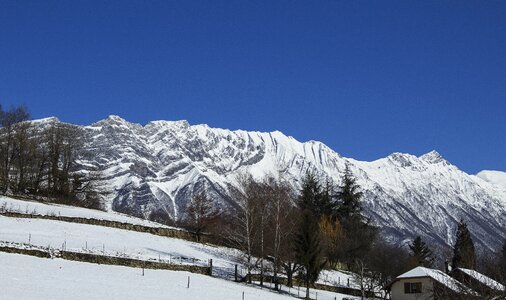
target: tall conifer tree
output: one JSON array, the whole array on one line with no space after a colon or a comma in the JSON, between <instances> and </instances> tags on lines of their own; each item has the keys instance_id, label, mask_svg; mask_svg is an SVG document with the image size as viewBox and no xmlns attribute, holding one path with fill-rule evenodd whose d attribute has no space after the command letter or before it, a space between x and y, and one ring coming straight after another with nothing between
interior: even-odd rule
<instances>
[{"instance_id":1,"label":"tall conifer tree","mask_svg":"<svg viewBox=\"0 0 506 300\"><path fill-rule=\"evenodd\" d=\"M303 267L302 274L303 279L306 286L306 298L309 299L309 288L317 279L324 265L321 255L320 241L320 237L318 224L311 212L306 210L302 214L299 231L296 235L295 239L296 261Z\"/></svg>"},{"instance_id":2,"label":"tall conifer tree","mask_svg":"<svg viewBox=\"0 0 506 300\"><path fill-rule=\"evenodd\" d=\"M361 202L362 192L358 189L360 188L356 182L356 181L347 164L342 180L342 184L339 189L337 193L337 198L339 202L339 206L337 210L337 216L341 221L354 219L356 220L362 218L361 213Z\"/></svg>"},{"instance_id":3,"label":"tall conifer tree","mask_svg":"<svg viewBox=\"0 0 506 300\"><path fill-rule=\"evenodd\" d=\"M432 265L433 261L432 252L423 240L422 240L420 236L417 236L413 241L412 243L408 245L411 251L411 256L414 261L414 263L418 266L430 267Z\"/></svg>"},{"instance_id":4,"label":"tall conifer tree","mask_svg":"<svg viewBox=\"0 0 506 300\"><path fill-rule=\"evenodd\" d=\"M341 260L353 265L357 259L364 259L367 254L371 249L373 243L377 235L377 228L370 223L370 220L362 216L362 212L361 199L363 194L360 190L360 186L356 182L356 180L347 164L342 180L342 183L338 190L336 195L337 201L337 206L334 217L338 219L344 230L345 241L343 241L341 248Z\"/></svg>"},{"instance_id":5,"label":"tall conifer tree","mask_svg":"<svg viewBox=\"0 0 506 300\"><path fill-rule=\"evenodd\" d=\"M319 226L319 219L321 216L321 208L320 204L322 195L321 187L313 174L308 174L304 180L300 198L299 197L298 205L301 211L301 218L298 230L295 236L295 257L299 265L303 268L302 273L304 281L306 285L306 298L309 298L309 288L317 279L324 265L321 252Z\"/></svg>"},{"instance_id":6,"label":"tall conifer tree","mask_svg":"<svg viewBox=\"0 0 506 300\"><path fill-rule=\"evenodd\" d=\"M452 261L452 269L459 268L476 269L476 256L475 251L474 244L472 240L471 235L464 220L461 220L457 226L456 241L454 247L454 255Z\"/></svg>"}]
</instances>

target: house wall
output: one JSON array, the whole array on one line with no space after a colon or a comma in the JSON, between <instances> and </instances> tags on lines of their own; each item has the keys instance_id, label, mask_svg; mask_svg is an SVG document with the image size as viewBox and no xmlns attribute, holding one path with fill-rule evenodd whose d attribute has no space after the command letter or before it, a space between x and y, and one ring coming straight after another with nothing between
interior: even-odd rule
<instances>
[{"instance_id":1,"label":"house wall","mask_svg":"<svg viewBox=\"0 0 506 300\"><path fill-rule=\"evenodd\" d=\"M433 300L433 284L431 279L427 277L423 277L421 278L405 279L401 279L397 281L392 285L391 290L391 300ZM422 282L422 293L412 294L404 294L404 283L410 282L413 283L418 282Z\"/></svg>"}]
</instances>

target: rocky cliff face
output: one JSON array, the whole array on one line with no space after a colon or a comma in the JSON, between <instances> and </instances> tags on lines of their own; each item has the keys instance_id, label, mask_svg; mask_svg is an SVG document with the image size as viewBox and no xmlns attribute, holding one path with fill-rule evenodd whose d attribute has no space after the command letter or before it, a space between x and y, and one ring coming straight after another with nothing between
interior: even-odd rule
<instances>
[{"instance_id":1,"label":"rocky cliff face","mask_svg":"<svg viewBox=\"0 0 506 300\"><path fill-rule=\"evenodd\" d=\"M506 187L482 174L477 176L467 174L451 164L434 151L418 157L408 154L396 153L370 163L342 157L322 143L311 141L302 143L279 132L266 133L239 131L211 128L205 125L191 125L184 121L153 121L144 126L128 122L116 116L111 116L106 119L82 128L90 134L86 144L90 154L81 160L83 168L92 165L99 168L105 177L105 184L110 193L106 202L108 209L127 213L135 216L153 220L176 219L180 218L192 194L204 189L220 208L225 210L234 209L235 203L229 195L230 188L237 184L236 177L241 173L251 173L255 177L271 176L284 179L298 189L302 177L309 168L324 176L339 180L347 163L364 191L364 210L393 242L402 242L418 234L437 244L452 244L457 221L463 217L470 226L475 242L488 248L497 248L506 237ZM503 172L495 172L493 179L504 176Z\"/></svg>"}]
</instances>

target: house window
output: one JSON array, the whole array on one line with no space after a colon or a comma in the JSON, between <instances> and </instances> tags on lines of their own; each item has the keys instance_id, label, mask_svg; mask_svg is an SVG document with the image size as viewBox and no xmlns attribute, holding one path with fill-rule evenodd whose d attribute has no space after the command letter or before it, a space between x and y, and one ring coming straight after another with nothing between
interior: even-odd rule
<instances>
[{"instance_id":1,"label":"house window","mask_svg":"<svg viewBox=\"0 0 506 300\"><path fill-rule=\"evenodd\" d=\"M420 282L410 283L412 282L408 282L404 283L404 293L407 294L421 293L422 287L422 283Z\"/></svg>"}]
</instances>

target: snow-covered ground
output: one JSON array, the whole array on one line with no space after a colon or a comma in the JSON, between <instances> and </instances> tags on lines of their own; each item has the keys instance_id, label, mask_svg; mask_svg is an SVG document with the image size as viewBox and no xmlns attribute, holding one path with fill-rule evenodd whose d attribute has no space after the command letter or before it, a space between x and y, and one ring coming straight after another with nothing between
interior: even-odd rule
<instances>
[{"instance_id":1,"label":"snow-covered ground","mask_svg":"<svg viewBox=\"0 0 506 300\"><path fill-rule=\"evenodd\" d=\"M0 210L2 210L26 214L31 214L55 216L78 217L92 219L113 221L145 226L152 227L168 227L159 223L153 222L123 214L111 211L112 212L106 212L78 207L62 205L50 203L44 203L33 201L28 201L15 199L8 197L0 196Z\"/></svg>"},{"instance_id":2,"label":"snow-covered ground","mask_svg":"<svg viewBox=\"0 0 506 300\"><path fill-rule=\"evenodd\" d=\"M145 233L114 228L44 219L16 218L0 216L0 244L18 247L48 247L60 249L65 245L67 251L86 252L148 260L159 260L166 262L207 266L212 258L214 277L233 279L234 265L239 264L239 270L245 271L238 258L242 255L239 250L202 244L179 239L159 236ZM82 263L59 260L41 259L25 256L0 254L2 270L0 274L0 291L4 291L3 284L9 287L7 298L0 294L0 299L62 299L72 297L83 289L94 291L96 284L98 291L92 298L133 299L142 294L144 298L159 299L151 294L150 290L159 291L154 293L160 293L160 299L176 299L166 286L167 292L161 291L157 284L162 286L165 281L174 281L174 287L186 287L187 273L147 270L145 274L158 274L152 278L148 275L139 278L140 271L135 269L109 266L98 266ZM5 203L4 207L11 211L52 215L72 216L99 219L105 219L144 225L152 223L119 214L112 214L80 208L18 200L0 197L0 208ZM245 290L245 299L277 299L280 295L265 291L260 292L255 288L240 285L237 289L231 288L226 297L222 292L217 292L211 297L206 297L197 291L181 290L182 299L242 299L242 290ZM336 271L323 271L318 282L325 284L346 286L349 278L351 287L356 286L349 274ZM311 294L314 299L318 292L318 299L340 299L347 296L329 292L312 290ZM71 276L62 271L56 274L45 274L56 270L68 269L72 272L83 274L73 279L59 279L59 276ZM137 286L136 282L141 279L146 281L140 290L130 293L124 291ZM215 285L217 290L228 289L227 284L238 285L224 281L223 286L216 285L206 282L201 285ZM30 284L43 287L26 291L18 286ZM299 289L283 287L283 291L289 292L296 297L299 293ZM65 289L51 292L59 282L65 282ZM216 280L209 277L192 274L195 278L195 283L202 279ZM16 296L13 286L27 293ZM39 276L39 265L44 266ZM106 290L108 285L113 285L110 291ZM99 272L98 276L88 272ZM4 278L13 284L6 284ZM89 298L90 294L81 293ZM305 291L301 287L300 295ZM15 272L17 266L21 268Z\"/></svg>"},{"instance_id":3,"label":"snow-covered ground","mask_svg":"<svg viewBox=\"0 0 506 300\"><path fill-rule=\"evenodd\" d=\"M142 259L158 259L167 260L179 257L196 258L195 264L207 265L209 259L213 259L214 266L221 268L227 268L231 273L240 251L223 247L214 247L173 238L169 238L138 232L126 231L120 229L42 219L9 218L0 216L0 225L3 229L0 233L0 241L20 243L30 243L35 246L59 248L66 242L66 250L92 252L110 255L122 255ZM101 220L108 220L154 227L168 227L161 224L113 212L105 212L77 207L48 203L21 200L0 196L0 209L26 214L78 217ZM353 281L349 274L335 271L323 271L318 283L346 286L349 278L353 287Z\"/></svg>"},{"instance_id":4,"label":"snow-covered ground","mask_svg":"<svg viewBox=\"0 0 506 300\"><path fill-rule=\"evenodd\" d=\"M0 283L1 299L9 300L13 299L38 300L49 299L53 300L64 299L86 300L93 299L186 299L196 300L200 299L213 300L234 299L257 300L270 299L294 299L286 294L280 294L269 290L243 284L191 273L160 270L145 270L143 277L141 269L118 266L101 265L56 259L50 259L0 252L0 264L2 268ZM335 299L340 300L350 296L323 291L310 290L313 299L318 295L318 299L325 300ZM298 289L291 289L292 296L297 296ZM190 288L186 287L190 276ZM282 291L289 291L285 286ZM301 296L304 290L300 289Z\"/></svg>"},{"instance_id":5,"label":"snow-covered ground","mask_svg":"<svg viewBox=\"0 0 506 300\"><path fill-rule=\"evenodd\" d=\"M351 273L347 273L334 270L323 270L320 274L319 278L317 282L318 283L334 286L338 286L355 288L359 288L359 285L355 283L355 281L352 276Z\"/></svg>"},{"instance_id":6,"label":"snow-covered ground","mask_svg":"<svg viewBox=\"0 0 506 300\"><path fill-rule=\"evenodd\" d=\"M19 299L29 300L34 299L40 300L47 299L56 300L65 299L141 299L216 300L229 299L262 300L295 299L285 294L289 291L283 286L283 294L257 287L192 273L161 270L145 270L143 277L141 269L118 266L102 265L70 261L59 259L46 259L16 254L0 253L0 264L2 268L0 275L0 298L4 300ZM345 297L353 299L358 299L345 295L322 291L311 290L312 299L329 300L334 299L341 300ZM297 287L289 290L293 296L297 296ZM190 288L186 287L190 276ZM303 295L304 291L301 287L299 295Z\"/></svg>"},{"instance_id":7,"label":"snow-covered ground","mask_svg":"<svg viewBox=\"0 0 506 300\"><path fill-rule=\"evenodd\" d=\"M173 238L164 237L145 233L92 225L63 222L53 220L14 218L0 216L0 243L9 244L9 243L28 244L39 247L48 247L62 249L64 242L66 250L77 252L88 252L116 256L123 256L145 260L161 260L165 262L200 265L207 266L211 258L213 262L214 272L218 276L231 278L234 272L235 264L239 265L240 271L245 269L238 260L241 254L239 250L223 247L219 247ZM323 270L317 283L332 285L347 286L349 279L351 288L356 286L351 275L343 272Z\"/></svg>"},{"instance_id":8,"label":"snow-covered ground","mask_svg":"<svg viewBox=\"0 0 506 300\"><path fill-rule=\"evenodd\" d=\"M165 299L202 299L204 300L241 299L244 291L244 300L281 299L294 299L290 297L269 291L207 276L189 273L159 270L146 270L143 277L141 269L93 264L69 261L58 259L53 260L15 254L0 253L0 263L2 267L0 275L0 298L5 300L18 299L49 299L54 300L65 299ZM187 288L188 276L190 276L190 288Z\"/></svg>"},{"instance_id":9,"label":"snow-covered ground","mask_svg":"<svg viewBox=\"0 0 506 300\"><path fill-rule=\"evenodd\" d=\"M148 260L156 260L161 259L168 262L177 263L181 262L207 266L209 259L213 259L213 265L222 271L226 270L233 271L234 267L234 258L241 254L238 250L221 247L211 246L179 239L159 236L145 233L92 225L63 222L53 220L37 219L13 218L0 216L0 241L29 244L41 247L49 247L61 249L64 243L67 251L79 251L96 253L108 255L117 255ZM180 257L188 258L191 260L179 260Z\"/></svg>"}]
</instances>

